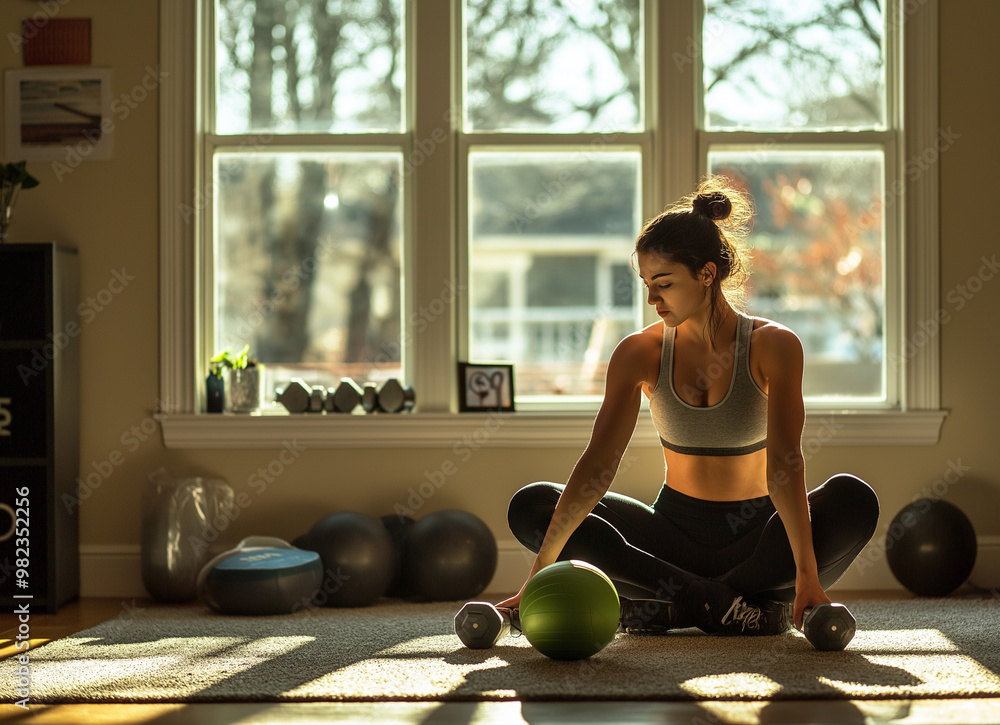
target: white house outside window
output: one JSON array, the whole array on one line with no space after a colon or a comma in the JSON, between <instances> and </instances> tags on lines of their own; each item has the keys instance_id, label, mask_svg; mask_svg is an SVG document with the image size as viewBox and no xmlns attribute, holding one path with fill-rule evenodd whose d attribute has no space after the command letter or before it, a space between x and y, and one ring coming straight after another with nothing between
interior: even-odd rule
<instances>
[{"instance_id":1,"label":"white house outside window","mask_svg":"<svg viewBox=\"0 0 1000 725\"><path fill-rule=\"evenodd\" d=\"M620 337L650 321L628 256L640 224L708 172L724 172L752 193L757 205L750 311L787 323L803 340L807 357L805 393L811 410L905 424L895 436L910 436L914 424L935 440L943 414L937 411L936 350L908 350L906 333L936 308L936 292L913 290L935 273L936 228L909 205L937 197L934 177L906 178L907 158L936 139L920 60L902 56L902 47L936 61L933 0L912 9L895 0L781 0L670 0L467 0L448 3L425 0L190 0L164 12L166 36L195 48L201 101L188 142L197 162L190 176L165 183L166 204L202 189L196 226L164 222L165 246L181 251L177 264L202 273L194 287L171 281L165 291L165 340L178 339L191 355L165 364L163 399L171 402L177 446L191 439L206 361L218 349L248 346L268 367L268 396L293 376L332 386L343 376L375 382L394 376L416 386L422 414L453 413L456 361L513 361L518 411L578 411L589 420L603 391L603 368ZM188 293L196 329L188 341L172 318L185 312ZM200 39L183 26L200 11ZM445 234L417 234L430 217ZM182 108L164 114L183 128Z\"/></svg>"}]
</instances>

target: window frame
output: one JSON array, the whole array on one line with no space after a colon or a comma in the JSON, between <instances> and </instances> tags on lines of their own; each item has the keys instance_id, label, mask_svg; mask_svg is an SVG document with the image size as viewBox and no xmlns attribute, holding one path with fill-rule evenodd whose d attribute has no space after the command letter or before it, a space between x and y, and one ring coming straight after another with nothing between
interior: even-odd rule
<instances>
[{"instance_id":1,"label":"window frame","mask_svg":"<svg viewBox=\"0 0 1000 725\"><path fill-rule=\"evenodd\" d=\"M895 130L790 134L784 133L711 132L700 130L698 134L700 174L708 173L708 156L710 152L726 152L763 150L769 152L827 152L835 149L848 152L859 151L880 151L883 155L883 182L886 189L898 178L899 170L897 149L901 133ZM893 373L890 360L898 358L901 342L901 306L891 302L900 299L902 280L900 265L900 247L901 211L898 205L892 205L884 216L884 241L883 274L885 307L885 400L845 400L852 410L891 410L900 407L903 395L901 388L902 375ZM823 410L833 407L833 402L813 401L806 399L807 409Z\"/></svg>"},{"instance_id":2,"label":"window frame","mask_svg":"<svg viewBox=\"0 0 1000 725\"><path fill-rule=\"evenodd\" d=\"M413 134L406 131L359 132L322 134L305 132L281 133L266 131L249 131L231 134L218 134L215 128L217 94L213 90L217 80L213 72L216 59L216 27L212 11L215 0L198 0L201 48L201 58L206 59L196 69L199 84L197 94L204 102L198 121L202 129L199 136L200 179L215 181L214 165L217 155L244 149L265 155L277 153L361 153L376 152L399 153L402 158L404 170L400 191L402 199L401 238L400 252L403 277L400 281L401 320L406 320L413 302L408 293L414 288L411 272L413 218L413 184L408 182L405 172L406 161L413 155ZM215 329L216 284L215 273L214 198L207 194L208 199L198 220L195 254L199 257L200 306L204 311L198 320L200 333L197 343L200 359L207 359L216 352ZM413 65L412 55L409 51L412 41L410 14L412 3L404 0L404 47L407 61L406 76L410 75ZM411 90L413 84L409 82L403 90L401 120L404 130L413 128L412 112L414 107ZM401 374L404 380L413 380L414 366L406 345L401 344ZM204 391L196 387L195 411L204 410ZM271 400L264 414L281 414L280 406Z\"/></svg>"},{"instance_id":3,"label":"window frame","mask_svg":"<svg viewBox=\"0 0 1000 725\"><path fill-rule=\"evenodd\" d=\"M477 427L490 433L484 445L496 447L583 447L590 436L596 406L574 411L523 411L501 414L457 413L454 369L466 334L453 304L415 337L404 363L416 390L420 413L392 416L238 416L201 414L208 335L200 317L209 280L202 252L204 209L211 208L210 190L202 173L206 166L202 58L210 51L205 12L211 0L179 0L160 5L160 67L171 80L160 88L160 338L159 405L165 447L182 449L278 447L289 439L314 448L366 448L450 447ZM409 130L404 135L404 159L412 158L417 140L444 138L404 185L406 211L403 254L411 263L405 274L403 300L410 319L439 296L441 275L461 285L461 224L466 214L457 202L461 153L479 134L459 138L452 99L460 81L453 59L461 43L452 2L452 23L440 23L436 0L407 0L409 61L413 79L408 85ZM906 198L899 221L899 298L886 304L899 315L899 342L919 339L919 322L934 319L939 309L939 184L936 166L909 179L907 164L935 146L938 135L938 0L926 0L907 15L900 0L888 0L888 13L901 32L903 78L901 142L893 162L900 187L886 191ZM639 134L651 150L644 158L644 210L663 206L658 201L686 194L705 164L696 118L699 63L696 55L701 0L647 1L646 42L652 59L647 76L647 131ZM940 408L940 338L933 338L902 360L898 406L887 410L808 408L804 441L828 445L931 445L937 442L947 411ZM655 448L660 445L651 425L638 424L631 446ZM412 183L421 176L448 180L443 184ZM421 88L421 105L414 104L416 88ZM678 72L685 59L692 72ZM317 138L308 138L310 146L324 145ZM894 87L895 63L887 80ZM415 239L425 240L414 255Z\"/></svg>"},{"instance_id":4,"label":"window frame","mask_svg":"<svg viewBox=\"0 0 1000 725\"><path fill-rule=\"evenodd\" d=\"M469 154L476 152L492 153L504 149L514 152L542 153L555 152L599 154L609 152L639 152L641 160L639 173L641 182L639 205L644 219L653 215L649 190L652 183L651 162L654 144L652 131L615 133L614 144L607 144L604 138L608 134L597 132L568 135L557 134L459 133L457 179L465 180L469 178ZM564 399L554 400L555 396L533 396L535 400L518 398L516 405L520 412L586 412L593 418L601 400L592 396L568 396ZM459 196L458 205L457 252L460 279L468 282L471 268L470 229L468 187L466 183ZM459 355L464 360L469 360L470 340L469 304L460 306L457 334ZM647 325L654 321L655 315L647 305L642 306L642 324ZM636 295L643 294L636 279ZM596 145L600 147L600 151L590 151Z\"/></svg>"}]
</instances>

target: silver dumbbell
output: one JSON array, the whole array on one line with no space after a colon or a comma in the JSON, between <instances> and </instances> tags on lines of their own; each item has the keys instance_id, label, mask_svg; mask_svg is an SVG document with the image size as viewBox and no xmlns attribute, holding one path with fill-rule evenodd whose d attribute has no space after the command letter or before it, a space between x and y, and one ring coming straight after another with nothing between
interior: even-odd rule
<instances>
[{"instance_id":1,"label":"silver dumbbell","mask_svg":"<svg viewBox=\"0 0 1000 725\"><path fill-rule=\"evenodd\" d=\"M378 394L378 406L381 411L394 413L407 412L413 409L415 402L415 394L412 387L403 387L396 378L390 378L383 385Z\"/></svg>"},{"instance_id":2,"label":"silver dumbbell","mask_svg":"<svg viewBox=\"0 0 1000 725\"><path fill-rule=\"evenodd\" d=\"M372 413L378 411L378 393L375 384L371 383L365 383L361 400L361 404L364 410L368 413Z\"/></svg>"},{"instance_id":3,"label":"silver dumbbell","mask_svg":"<svg viewBox=\"0 0 1000 725\"><path fill-rule=\"evenodd\" d=\"M310 394L308 411L311 412L318 413L323 412L325 403L324 404L325 390L324 386L313 386Z\"/></svg>"},{"instance_id":4,"label":"silver dumbbell","mask_svg":"<svg viewBox=\"0 0 1000 725\"><path fill-rule=\"evenodd\" d=\"M281 403L290 413L302 413L309 410L310 402L310 387L300 378L293 378L278 394L276 398L277 402Z\"/></svg>"},{"instance_id":5,"label":"silver dumbbell","mask_svg":"<svg viewBox=\"0 0 1000 725\"><path fill-rule=\"evenodd\" d=\"M332 395L328 394L327 410L338 413L351 413L362 399L363 393L362 389L350 378L342 378L341 382ZM332 398L332 406L329 400Z\"/></svg>"}]
</instances>

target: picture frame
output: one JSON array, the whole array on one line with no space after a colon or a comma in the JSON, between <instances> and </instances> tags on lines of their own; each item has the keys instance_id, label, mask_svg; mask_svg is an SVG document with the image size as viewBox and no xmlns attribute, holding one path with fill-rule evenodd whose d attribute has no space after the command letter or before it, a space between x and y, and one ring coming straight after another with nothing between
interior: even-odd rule
<instances>
[{"instance_id":1,"label":"picture frame","mask_svg":"<svg viewBox=\"0 0 1000 725\"><path fill-rule=\"evenodd\" d=\"M112 157L115 124L112 115L111 68L32 67L5 71L5 154L7 158L30 161L59 161L75 167L82 160L107 159Z\"/></svg>"},{"instance_id":2,"label":"picture frame","mask_svg":"<svg viewBox=\"0 0 1000 725\"><path fill-rule=\"evenodd\" d=\"M480 363L458 362L458 378L459 408L460 412L479 412L484 411L511 412L515 410L514 397L514 374L513 365L508 363Z\"/></svg>"}]
</instances>

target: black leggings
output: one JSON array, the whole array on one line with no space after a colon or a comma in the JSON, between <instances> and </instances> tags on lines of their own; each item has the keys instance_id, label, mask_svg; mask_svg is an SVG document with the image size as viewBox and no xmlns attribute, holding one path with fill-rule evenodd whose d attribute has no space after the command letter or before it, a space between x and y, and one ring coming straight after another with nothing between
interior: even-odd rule
<instances>
[{"instance_id":1,"label":"black leggings","mask_svg":"<svg viewBox=\"0 0 1000 725\"><path fill-rule=\"evenodd\" d=\"M582 559L602 569L615 583L622 597L672 599L687 583L696 578L710 578L725 582L746 597L794 601L796 567L784 526L768 496L743 501L721 502L696 499L663 486L652 507L621 494L607 493L570 537L558 559ZM875 532L879 511L877 495L863 480L848 474L838 474L808 494L813 540L820 581L825 590L838 581ZM537 553L564 485L540 481L522 488L512 497L507 514L513 536L529 549Z\"/></svg>"}]
</instances>

